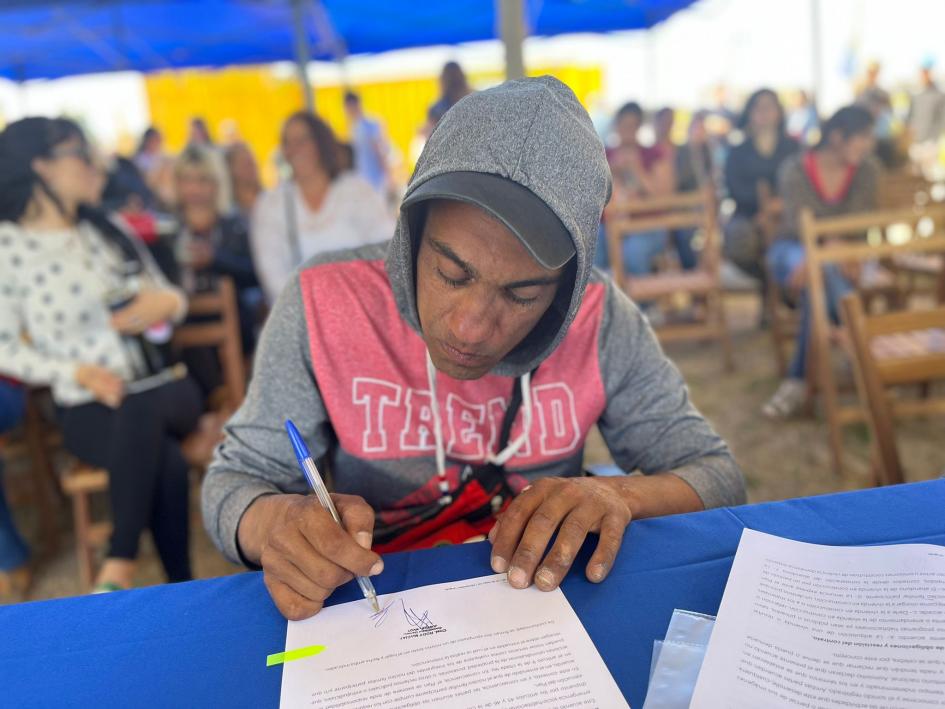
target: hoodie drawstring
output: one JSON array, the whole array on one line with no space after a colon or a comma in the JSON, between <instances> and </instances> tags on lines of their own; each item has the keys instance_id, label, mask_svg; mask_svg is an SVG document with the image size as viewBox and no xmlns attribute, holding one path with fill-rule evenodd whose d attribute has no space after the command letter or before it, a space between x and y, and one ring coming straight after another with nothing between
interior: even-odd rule
<instances>
[{"instance_id":1,"label":"hoodie drawstring","mask_svg":"<svg viewBox=\"0 0 945 709\"><path fill-rule=\"evenodd\" d=\"M446 506L452 502L452 497L449 493L449 485L446 475L446 454L443 440L442 423L437 399L436 384L436 369L427 349L426 354L428 383L430 391L436 450L436 464L439 481L440 504ZM486 453L486 462L498 466L502 466L522 449L526 443L530 434L532 422L531 380L531 372L527 372L519 378L522 397L523 431L515 440L510 442L501 452L494 454L490 451Z\"/></svg>"}]
</instances>

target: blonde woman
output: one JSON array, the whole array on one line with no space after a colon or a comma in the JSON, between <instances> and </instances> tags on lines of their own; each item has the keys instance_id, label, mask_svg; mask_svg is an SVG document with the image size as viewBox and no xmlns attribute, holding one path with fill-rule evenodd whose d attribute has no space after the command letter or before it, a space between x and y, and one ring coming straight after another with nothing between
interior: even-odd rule
<instances>
[{"instance_id":1,"label":"blonde woman","mask_svg":"<svg viewBox=\"0 0 945 709\"><path fill-rule=\"evenodd\" d=\"M208 148L192 146L185 149L176 162L174 168L175 191L178 197L178 211L180 226L176 248L184 288L192 292L211 289L217 276L228 276L234 281L238 294L244 352L252 352L254 315L262 297L253 262L247 223L236 214L224 214L219 207L219 197L225 176L220 173L217 162Z\"/></svg>"}]
</instances>

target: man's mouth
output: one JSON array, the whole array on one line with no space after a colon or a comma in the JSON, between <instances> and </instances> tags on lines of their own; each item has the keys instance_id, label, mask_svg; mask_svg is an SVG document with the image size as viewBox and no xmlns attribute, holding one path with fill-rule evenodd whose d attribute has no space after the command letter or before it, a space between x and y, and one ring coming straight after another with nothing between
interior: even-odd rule
<instances>
[{"instance_id":1,"label":"man's mouth","mask_svg":"<svg viewBox=\"0 0 945 709\"><path fill-rule=\"evenodd\" d=\"M465 367L474 367L481 366L487 359L486 355L461 350L454 347L441 340L439 341L440 349L446 357L455 363Z\"/></svg>"}]
</instances>

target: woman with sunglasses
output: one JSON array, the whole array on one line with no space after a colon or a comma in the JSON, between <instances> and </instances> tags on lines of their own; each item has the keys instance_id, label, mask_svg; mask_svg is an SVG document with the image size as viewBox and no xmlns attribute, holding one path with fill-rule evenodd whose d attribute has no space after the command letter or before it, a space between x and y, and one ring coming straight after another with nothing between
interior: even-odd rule
<instances>
[{"instance_id":1,"label":"woman with sunglasses","mask_svg":"<svg viewBox=\"0 0 945 709\"><path fill-rule=\"evenodd\" d=\"M145 250L100 213L87 206L98 201L104 178L93 165L87 144L77 124L64 119L28 118L10 124L0 135L0 373L35 386L49 385L58 409L65 447L83 462L108 469L113 530L108 555L96 578L96 591L131 587L141 532L149 526L168 578L174 582L191 578L188 550L188 466L181 453L180 440L198 425L200 397L192 380L161 378L159 334L184 315L187 304L182 292L169 286Z\"/></svg>"}]
</instances>

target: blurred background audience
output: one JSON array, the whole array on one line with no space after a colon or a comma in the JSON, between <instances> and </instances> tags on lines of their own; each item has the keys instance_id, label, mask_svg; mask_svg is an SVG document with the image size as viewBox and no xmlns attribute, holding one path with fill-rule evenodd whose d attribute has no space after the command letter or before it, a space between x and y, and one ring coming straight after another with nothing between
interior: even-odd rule
<instances>
[{"instance_id":1,"label":"blurred background audience","mask_svg":"<svg viewBox=\"0 0 945 709\"><path fill-rule=\"evenodd\" d=\"M381 55L368 72L354 59L316 65L313 104L304 109L303 92L285 66L156 72L141 79L145 112L135 123L122 107L119 135L102 141L96 121L34 116L60 113L24 98L43 87L24 84L16 111L0 96L0 305L0 597L17 600L65 593L47 579L74 575L72 569L46 571L34 499L23 490L43 466L17 451L39 420L56 472L93 468L107 473L109 538L92 583L99 592L129 587L143 579L176 581L232 569L200 552L202 530L192 540L189 496L229 414L238 401L229 388L251 376L256 340L270 307L295 269L313 257L391 239L402 192L423 146L446 112L467 95L500 82L504 74L469 47L431 51L429 61ZM633 284L667 278L694 284L718 278L739 365L720 376L718 358L708 348L665 340L668 353L690 382L693 398L725 436L747 473L753 500L769 499L873 484L871 444L864 426L845 440L857 461L848 478L829 478L824 423L803 414L817 399L811 375L812 317L800 225L803 210L820 217L861 214L877 208L920 209L945 199L945 98L935 54L917 44L908 61L872 42L869 51L851 40L838 69L825 63L809 81L771 63L808 61L805 52L773 60L766 49L752 49L767 74L739 59L747 49L733 46L725 57L692 56L690 42L669 22L650 32L670 39L604 63L589 35L587 57L535 40L526 45L528 73L551 73L569 84L594 118L614 179L608 215L630 206L654 224L671 216L671 201L701 191L711 197L711 221L722 237L712 244L704 227L655 226L611 245L603 218L595 265L627 278L629 291L655 328L681 325L710 309L711 297L683 289L656 295L633 296ZM862 267L832 266L823 270L828 321L840 332L840 299L892 264L878 258ZM234 332L210 344L179 346L181 332L225 322L220 300L231 283ZM789 313L792 350L779 373L770 345L777 308ZM939 472L945 465L922 426L909 430L909 455ZM699 2L684 22L717 23L699 40L716 41L738 23L698 11ZM945 262L932 260L901 281L940 279ZM142 572L137 561L154 556L140 541L148 530L161 568ZM585 462L609 463L607 451L592 439ZM892 183L911 185L897 201L888 202ZM664 315L676 307L686 317L678 323ZM823 45L836 55L840 39L828 38Z\"/></svg>"}]
</instances>

